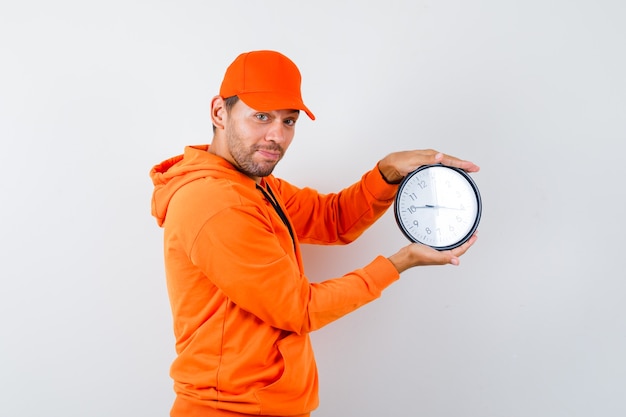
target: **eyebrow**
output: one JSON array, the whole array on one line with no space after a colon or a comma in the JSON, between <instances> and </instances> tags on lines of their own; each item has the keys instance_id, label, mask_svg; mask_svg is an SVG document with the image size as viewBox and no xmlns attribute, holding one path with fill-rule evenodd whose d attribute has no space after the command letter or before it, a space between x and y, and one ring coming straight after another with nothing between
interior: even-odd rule
<instances>
[{"instance_id":1,"label":"eyebrow","mask_svg":"<svg viewBox=\"0 0 626 417\"><path fill-rule=\"evenodd\" d=\"M282 109L278 110L274 110L269 112L276 112L281 111L283 110L288 112L286 116L284 117L291 117L295 115L299 115L300 114L300 110L296 109Z\"/></svg>"}]
</instances>

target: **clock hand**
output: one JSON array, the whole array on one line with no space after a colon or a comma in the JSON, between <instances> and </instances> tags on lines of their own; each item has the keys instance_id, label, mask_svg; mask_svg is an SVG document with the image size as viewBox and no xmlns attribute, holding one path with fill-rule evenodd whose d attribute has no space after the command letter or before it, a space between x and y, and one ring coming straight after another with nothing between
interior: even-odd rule
<instances>
[{"instance_id":1,"label":"clock hand","mask_svg":"<svg viewBox=\"0 0 626 417\"><path fill-rule=\"evenodd\" d=\"M463 211L464 209L462 208L452 207L436 205L427 205L429 204L422 206L412 206L413 208L418 209L443 209L458 210Z\"/></svg>"}]
</instances>

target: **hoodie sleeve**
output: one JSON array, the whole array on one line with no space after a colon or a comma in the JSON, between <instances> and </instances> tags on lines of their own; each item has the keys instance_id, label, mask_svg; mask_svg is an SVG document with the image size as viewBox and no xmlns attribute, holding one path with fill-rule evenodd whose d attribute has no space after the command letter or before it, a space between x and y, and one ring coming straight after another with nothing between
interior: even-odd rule
<instances>
[{"instance_id":1,"label":"hoodie sleeve","mask_svg":"<svg viewBox=\"0 0 626 417\"><path fill-rule=\"evenodd\" d=\"M398 185L385 182L378 169L374 168L362 176L361 180L337 193L321 194L309 188L298 188L285 181L276 179L282 197L299 239L303 243L329 245L350 243L360 236L364 231L383 215L393 202Z\"/></svg>"},{"instance_id":2,"label":"hoodie sleeve","mask_svg":"<svg viewBox=\"0 0 626 417\"><path fill-rule=\"evenodd\" d=\"M191 248L191 261L229 298L241 308L251 313L272 326L301 334L315 330L379 297L384 289L399 278L399 274L387 258L380 256L364 267L338 278L330 279L324 282L311 284L301 270L290 248L291 242L281 238L275 234L272 225L258 205L243 205L226 208L213 216L203 225Z\"/></svg>"}]
</instances>

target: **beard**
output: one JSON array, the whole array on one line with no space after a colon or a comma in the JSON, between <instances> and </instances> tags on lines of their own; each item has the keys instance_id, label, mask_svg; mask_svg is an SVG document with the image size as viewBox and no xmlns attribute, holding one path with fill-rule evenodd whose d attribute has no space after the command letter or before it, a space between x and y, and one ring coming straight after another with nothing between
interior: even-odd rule
<instances>
[{"instance_id":1,"label":"beard","mask_svg":"<svg viewBox=\"0 0 626 417\"><path fill-rule=\"evenodd\" d=\"M265 145L253 145L249 147L245 146L240 134L232 124L227 134L227 140L228 148L234 160L239 171L251 177L265 177L271 174L277 164L284 155L284 151L282 147L274 142L270 142ZM280 153L279 159L269 161L265 160L255 161L255 156L258 156L257 151L264 150Z\"/></svg>"}]
</instances>

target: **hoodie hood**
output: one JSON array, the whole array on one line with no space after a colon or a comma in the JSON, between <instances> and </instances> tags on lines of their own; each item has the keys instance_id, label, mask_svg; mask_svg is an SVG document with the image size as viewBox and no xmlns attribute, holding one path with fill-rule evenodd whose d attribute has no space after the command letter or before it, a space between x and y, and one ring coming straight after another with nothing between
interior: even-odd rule
<instances>
[{"instance_id":1,"label":"hoodie hood","mask_svg":"<svg viewBox=\"0 0 626 417\"><path fill-rule=\"evenodd\" d=\"M163 225L171 198L181 187L200 178L211 177L225 178L240 181L249 181L251 186L254 187L255 181L240 172L230 163L221 157L208 152L209 145L185 146L184 154L172 157L154 166L149 174L154 186L151 205L151 213L155 218L159 226Z\"/></svg>"}]
</instances>

